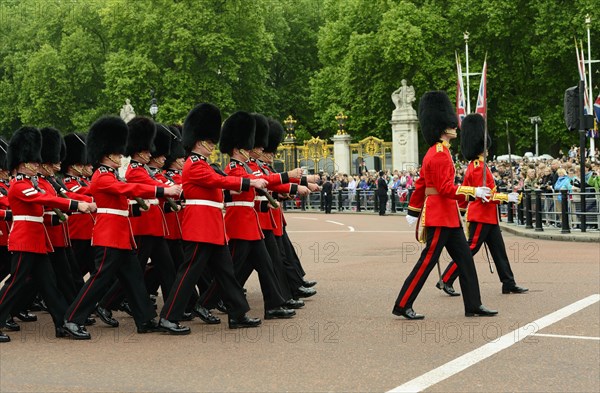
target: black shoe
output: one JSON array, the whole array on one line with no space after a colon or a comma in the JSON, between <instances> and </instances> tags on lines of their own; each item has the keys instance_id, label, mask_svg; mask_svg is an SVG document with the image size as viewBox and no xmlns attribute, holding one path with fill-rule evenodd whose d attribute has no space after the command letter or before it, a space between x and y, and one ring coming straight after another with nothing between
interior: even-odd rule
<instances>
[{"instance_id":1,"label":"black shoe","mask_svg":"<svg viewBox=\"0 0 600 393\"><path fill-rule=\"evenodd\" d=\"M38 319L36 315L28 312L26 311L21 311L15 315L15 317L24 322L34 322Z\"/></svg>"},{"instance_id":2,"label":"black shoe","mask_svg":"<svg viewBox=\"0 0 600 393\"><path fill-rule=\"evenodd\" d=\"M173 335L187 335L191 332L190 328L179 324L178 322L174 322L161 318L159 324L160 327L166 332Z\"/></svg>"},{"instance_id":3,"label":"black shoe","mask_svg":"<svg viewBox=\"0 0 600 393\"><path fill-rule=\"evenodd\" d=\"M10 331L20 331L20 327L18 323L14 321L15 320L11 317L9 318L8 318L4 324L5 327Z\"/></svg>"},{"instance_id":4,"label":"black shoe","mask_svg":"<svg viewBox=\"0 0 600 393\"><path fill-rule=\"evenodd\" d=\"M313 288L306 288L302 286L301 286L294 292L295 297L302 298L307 298L312 296L316 294L318 292Z\"/></svg>"},{"instance_id":5,"label":"black shoe","mask_svg":"<svg viewBox=\"0 0 600 393\"><path fill-rule=\"evenodd\" d=\"M297 313L293 310L288 309L281 307L277 307L277 308L266 310L265 311L264 319L277 319L279 318L284 319L293 317Z\"/></svg>"},{"instance_id":6,"label":"black shoe","mask_svg":"<svg viewBox=\"0 0 600 393\"><path fill-rule=\"evenodd\" d=\"M87 340L91 339L91 335L87 331L84 326L75 324L74 322L69 322L65 321L63 328L64 332L70 336L74 339L79 340Z\"/></svg>"},{"instance_id":7,"label":"black shoe","mask_svg":"<svg viewBox=\"0 0 600 393\"><path fill-rule=\"evenodd\" d=\"M91 326L95 324L96 322L96 320L92 317L90 316L85 320L84 325L87 326Z\"/></svg>"},{"instance_id":8,"label":"black shoe","mask_svg":"<svg viewBox=\"0 0 600 393\"><path fill-rule=\"evenodd\" d=\"M47 312L48 311L47 306L46 306L44 301L38 296L33 302L30 308L31 310L36 311L43 311Z\"/></svg>"},{"instance_id":9,"label":"black shoe","mask_svg":"<svg viewBox=\"0 0 600 393\"><path fill-rule=\"evenodd\" d=\"M58 338L62 338L69 337L69 334L65 331L64 327L58 327L56 328L55 329L55 337Z\"/></svg>"},{"instance_id":10,"label":"black shoe","mask_svg":"<svg viewBox=\"0 0 600 393\"><path fill-rule=\"evenodd\" d=\"M415 311L411 308L400 308L394 307L392 313L397 316L402 316L410 320L419 320L424 319L425 315L415 313Z\"/></svg>"},{"instance_id":11,"label":"black shoe","mask_svg":"<svg viewBox=\"0 0 600 393\"><path fill-rule=\"evenodd\" d=\"M193 320L195 316L190 312L185 312L182 314L181 321L191 321Z\"/></svg>"},{"instance_id":12,"label":"black shoe","mask_svg":"<svg viewBox=\"0 0 600 393\"><path fill-rule=\"evenodd\" d=\"M148 321L137 327L137 333L140 334L159 332L165 331L164 330L158 323L155 319L152 319Z\"/></svg>"},{"instance_id":13,"label":"black shoe","mask_svg":"<svg viewBox=\"0 0 600 393\"><path fill-rule=\"evenodd\" d=\"M11 341L9 336L4 334L5 333L0 332L0 343L10 342Z\"/></svg>"},{"instance_id":14,"label":"black shoe","mask_svg":"<svg viewBox=\"0 0 600 393\"><path fill-rule=\"evenodd\" d=\"M215 308L222 313L227 313L227 308L223 302L222 300L219 300L216 305Z\"/></svg>"},{"instance_id":15,"label":"black shoe","mask_svg":"<svg viewBox=\"0 0 600 393\"><path fill-rule=\"evenodd\" d=\"M128 314L129 316L133 317L133 313L128 303L129 302L123 301L119 306L117 309L117 310L122 311Z\"/></svg>"},{"instance_id":16,"label":"black shoe","mask_svg":"<svg viewBox=\"0 0 600 393\"><path fill-rule=\"evenodd\" d=\"M104 308L100 306L97 306L95 312L96 315L106 324L112 327L118 327L119 325L119 321L114 318L113 319L112 313L111 311Z\"/></svg>"},{"instance_id":17,"label":"black shoe","mask_svg":"<svg viewBox=\"0 0 600 393\"><path fill-rule=\"evenodd\" d=\"M481 305L477 310L470 312L465 312L465 316L469 317L480 316L494 316L498 314L498 310L491 310L486 308L485 306Z\"/></svg>"},{"instance_id":18,"label":"black shoe","mask_svg":"<svg viewBox=\"0 0 600 393\"><path fill-rule=\"evenodd\" d=\"M210 310L199 305L196 305L194 308L193 313L198 316L201 320L208 324L218 324L221 322L219 318L211 314Z\"/></svg>"},{"instance_id":19,"label":"black shoe","mask_svg":"<svg viewBox=\"0 0 600 393\"><path fill-rule=\"evenodd\" d=\"M289 309L299 309L305 306L305 305L304 301L300 300L291 299L285 302L283 306Z\"/></svg>"},{"instance_id":20,"label":"black shoe","mask_svg":"<svg viewBox=\"0 0 600 393\"><path fill-rule=\"evenodd\" d=\"M235 318L229 317L228 319L229 329L246 328L258 327L261 323L261 320L257 318L250 318L246 315L239 318Z\"/></svg>"},{"instance_id":21,"label":"black shoe","mask_svg":"<svg viewBox=\"0 0 600 393\"><path fill-rule=\"evenodd\" d=\"M448 284L442 282L438 282L436 285L437 288L442 290L447 294L450 296L460 296L460 293L455 291L452 285L448 285Z\"/></svg>"},{"instance_id":22,"label":"black shoe","mask_svg":"<svg viewBox=\"0 0 600 393\"><path fill-rule=\"evenodd\" d=\"M303 282L302 286L306 288L311 288L317 284L317 281L309 280L303 280Z\"/></svg>"},{"instance_id":23,"label":"black shoe","mask_svg":"<svg viewBox=\"0 0 600 393\"><path fill-rule=\"evenodd\" d=\"M516 285L515 286L507 288L503 287L502 289L502 293L504 294L515 293L524 293L528 291L529 290L528 288L520 287Z\"/></svg>"}]
</instances>

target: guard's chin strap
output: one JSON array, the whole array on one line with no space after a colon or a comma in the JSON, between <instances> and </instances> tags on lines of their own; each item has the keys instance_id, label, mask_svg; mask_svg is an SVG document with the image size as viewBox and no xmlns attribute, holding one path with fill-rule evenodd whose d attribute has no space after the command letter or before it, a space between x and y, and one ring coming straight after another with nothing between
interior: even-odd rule
<instances>
[{"instance_id":1,"label":"guard's chin strap","mask_svg":"<svg viewBox=\"0 0 600 393\"><path fill-rule=\"evenodd\" d=\"M108 158L108 159L115 164L119 166L121 165L120 158L120 156L118 161L114 159L112 154L106 157Z\"/></svg>"},{"instance_id":2,"label":"guard's chin strap","mask_svg":"<svg viewBox=\"0 0 600 393\"><path fill-rule=\"evenodd\" d=\"M49 166L46 164L41 164L41 167L47 172L49 176L54 176L54 166Z\"/></svg>"},{"instance_id":3,"label":"guard's chin strap","mask_svg":"<svg viewBox=\"0 0 600 393\"><path fill-rule=\"evenodd\" d=\"M200 141L200 143L209 153L209 155L212 154L213 148L210 147L206 141L202 140L204 141Z\"/></svg>"},{"instance_id":4,"label":"guard's chin strap","mask_svg":"<svg viewBox=\"0 0 600 393\"><path fill-rule=\"evenodd\" d=\"M82 165L71 165L72 170L73 170L79 174L79 176L83 176L83 169L84 169Z\"/></svg>"},{"instance_id":5,"label":"guard's chin strap","mask_svg":"<svg viewBox=\"0 0 600 393\"><path fill-rule=\"evenodd\" d=\"M246 158L244 159L249 160L250 158L250 157L248 153L245 149L239 149L240 154L241 154Z\"/></svg>"},{"instance_id":6,"label":"guard's chin strap","mask_svg":"<svg viewBox=\"0 0 600 393\"><path fill-rule=\"evenodd\" d=\"M445 130L445 133L456 138L457 136L457 134L456 129L450 129L450 128Z\"/></svg>"}]
</instances>

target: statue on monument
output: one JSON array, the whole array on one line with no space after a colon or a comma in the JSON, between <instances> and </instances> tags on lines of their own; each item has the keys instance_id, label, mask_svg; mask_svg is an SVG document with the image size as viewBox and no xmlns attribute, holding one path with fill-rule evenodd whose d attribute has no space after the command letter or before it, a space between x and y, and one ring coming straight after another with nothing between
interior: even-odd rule
<instances>
[{"instance_id":1,"label":"statue on monument","mask_svg":"<svg viewBox=\"0 0 600 393\"><path fill-rule=\"evenodd\" d=\"M407 86L407 82L406 79L402 79L400 87L392 93L391 98L395 105L397 110L405 109L408 108L412 109L412 103L416 100L416 96L415 91L413 86Z\"/></svg>"},{"instance_id":2,"label":"statue on monument","mask_svg":"<svg viewBox=\"0 0 600 393\"><path fill-rule=\"evenodd\" d=\"M130 100L126 99L124 104L121 109L120 114L121 119L126 123L127 123L136 116L133 106L130 104Z\"/></svg>"}]
</instances>

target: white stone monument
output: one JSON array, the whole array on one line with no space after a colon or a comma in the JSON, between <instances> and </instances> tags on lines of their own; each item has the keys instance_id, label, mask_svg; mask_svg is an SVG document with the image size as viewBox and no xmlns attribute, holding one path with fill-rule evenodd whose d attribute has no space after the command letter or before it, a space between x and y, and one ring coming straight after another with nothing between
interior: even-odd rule
<instances>
[{"instance_id":1,"label":"white stone monument","mask_svg":"<svg viewBox=\"0 0 600 393\"><path fill-rule=\"evenodd\" d=\"M413 86L407 86L407 81L403 78L401 87L392 93L391 98L396 107L392 114L392 118L390 122L392 129L392 144L393 170L407 170L415 168L419 165L418 147L418 120L416 111L413 109L412 104L416 99L415 91Z\"/></svg>"},{"instance_id":2,"label":"white stone monument","mask_svg":"<svg viewBox=\"0 0 600 393\"><path fill-rule=\"evenodd\" d=\"M136 116L133 106L130 104L130 100L126 98L125 102L126 102L122 107L120 112L120 116L122 120L126 123L127 123Z\"/></svg>"},{"instance_id":3,"label":"white stone monument","mask_svg":"<svg viewBox=\"0 0 600 393\"><path fill-rule=\"evenodd\" d=\"M333 143L333 151L336 169L338 173L351 174L350 167L351 156L350 155L350 145L352 137L350 135L343 133L339 133L332 137Z\"/></svg>"}]
</instances>

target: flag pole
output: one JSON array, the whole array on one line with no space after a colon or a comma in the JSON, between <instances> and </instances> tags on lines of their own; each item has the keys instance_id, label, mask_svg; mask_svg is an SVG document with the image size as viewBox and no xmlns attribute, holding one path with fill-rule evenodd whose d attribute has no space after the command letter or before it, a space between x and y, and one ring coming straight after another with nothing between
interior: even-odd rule
<instances>
[{"instance_id":1,"label":"flag pole","mask_svg":"<svg viewBox=\"0 0 600 393\"><path fill-rule=\"evenodd\" d=\"M469 68L469 58L468 43L469 35L468 31L463 32L463 37L465 41L466 64L466 91L467 89L466 96L466 115L470 114L470 95Z\"/></svg>"},{"instance_id":2,"label":"flag pole","mask_svg":"<svg viewBox=\"0 0 600 393\"><path fill-rule=\"evenodd\" d=\"M589 81L588 90L589 92L588 97L589 99L588 114L594 114L593 105L594 98L592 86L592 70L591 66L593 62L598 62L598 60L592 61L591 52L591 36L590 34L591 18L589 14L586 17L585 21L587 29L587 36L588 58L588 77ZM595 160L595 140L593 130L590 139L590 159L593 163Z\"/></svg>"},{"instance_id":3,"label":"flag pole","mask_svg":"<svg viewBox=\"0 0 600 393\"><path fill-rule=\"evenodd\" d=\"M482 73L482 81L485 81L483 97L481 98L485 101L483 103L485 110L483 117L484 117L484 140L483 163L483 187L486 187L487 163L488 134L487 109L487 79L486 81L487 67L486 63L487 61L487 51L484 60L484 69Z\"/></svg>"}]
</instances>

